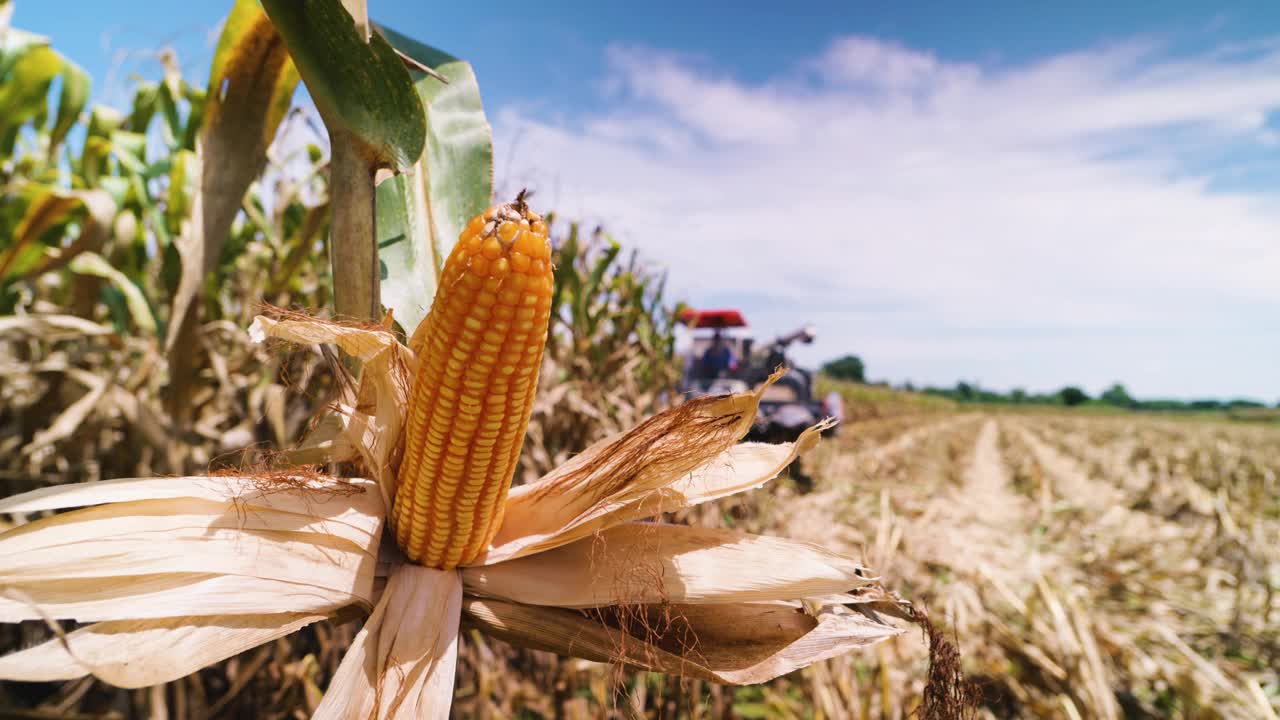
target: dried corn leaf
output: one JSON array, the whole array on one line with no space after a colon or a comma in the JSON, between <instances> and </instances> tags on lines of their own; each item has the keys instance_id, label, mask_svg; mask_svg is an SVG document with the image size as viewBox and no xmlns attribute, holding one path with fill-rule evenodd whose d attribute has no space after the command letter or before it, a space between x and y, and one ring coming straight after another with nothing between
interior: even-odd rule
<instances>
[{"instance_id":1,"label":"dried corn leaf","mask_svg":"<svg viewBox=\"0 0 1280 720\"><path fill-rule=\"evenodd\" d=\"M0 657L0 680L51 681L72 679L92 674L106 682L121 687L142 687L175 680L235 654L289 634L306 625L324 619L324 615L289 613L273 614L169 618L104 622L91 625L25 650Z\"/></svg>"},{"instance_id":2,"label":"dried corn leaf","mask_svg":"<svg viewBox=\"0 0 1280 720\"><path fill-rule=\"evenodd\" d=\"M825 606L815 618L785 604L755 603L692 606L654 606L637 610L625 609L592 617L582 612L491 600L469 599L463 604L466 617L484 632L517 645L602 662L615 662L638 668L731 684L758 684L819 661L879 642L904 631L873 616L838 606Z\"/></svg>"},{"instance_id":3,"label":"dried corn leaf","mask_svg":"<svg viewBox=\"0 0 1280 720\"><path fill-rule=\"evenodd\" d=\"M74 379L86 386L87 392L59 414L50 426L36 433L31 441L23 449L24 454L31 455L44 448L71 437L90 415L98 404L109 387L106 380L86 371L69 369L68 374Z\"/></svg>"},{"instance_id":4,"label":"dried corn leaf","mask_svg":"<svg viewBox=\"0 0 1280 720\"><path fill-rule=\"evenodd\" d=\"M121 503L69 512L16 528L0 536L0 558L4 558L0 581L48 580L63 577L103 577L150 572L209 571L250 574L265 573L268 567L298 562L335 569L340 577L357 569L364 557L372 556L368 542L360 546L361 534L339 523L314 522L305 516L254 509L243 513L230 505L199 500L179 499ZM256 553L260 556L251 558L237 557Z\"/></svg>"},{"instance_id":5,"label":"dried corn leaf","mask_svg":"<svg viewBox=\"0 0 1280 720\"><path fill-rule=\"evenodd\" d=\"M401 563L395 568L377 605L345 656L313 718L317 720L411 718L447 717L452 700L462 589L456 571L444 571Z\"/></svg>"},{"instance_id":6,"label":"dried corn leaf","mask_svg":"<svg viewBox=\"0 0 1280 720\"><path fill-rule=\"evenodd\" d=\"M262 405L263 413L268 421L273 433L273 439L278 447L282 447L290 442L290 436L286 419L287 397L286 387L276 383L269 383L262 391Z\"/></svg>"},{"instance_id":7,"label":"dried corn leaf","mask_svg":"<svg viewBox=\"0 0 1280 720\"><path fill-rule=\"evenodd\" d=\"M782 600L837 594L871 582L871 573L850 559L809 543L724 530L651 523L628 523L571 544L494 565L467 568L463 572L464 585L469 593L529 604L581 608L627 603L721 603Z\"/></svg>"},{"instance_id":8,"label":"dried corn leaf","mask_svg":"<svg viewBox=\"0 0 1280 720\"><path fill-rule=\"evenodd\" d=\"M22 332L49 342L86 336L102 336L116 334L112 328L71 315L47 314L0 317L0 336L10 337L12 333Z\"/></svg>"},{"instance_id":9,"label":"dried corn leaf","mask_svg":"<svg viewBox=\"0 0 1280 720\"><path fill-rule=\"evenodd\" d=\"M192 210L175 245L182 259L182 270L171 312L166 348L171 352L191 312L200 313L197 299L204 279L215 269L246 190L265 165L268 147L286 113L300 76L280 36L257 2L237 0L227 18L212 60L208 95L196 153L191 157L201 182L189 200Z\"/></svg>"}]
</instances>

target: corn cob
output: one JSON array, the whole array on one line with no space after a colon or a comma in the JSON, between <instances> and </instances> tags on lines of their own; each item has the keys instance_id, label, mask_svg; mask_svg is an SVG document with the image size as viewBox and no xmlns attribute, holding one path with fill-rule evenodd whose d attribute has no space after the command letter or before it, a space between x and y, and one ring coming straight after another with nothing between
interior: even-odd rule
<instances>
[{"instance_id":1,"label":"corn cob","mask_svg":"<svg viewBox=\"0 0 1280 720\"><path fill-rule=\"evenodd\" d=\"M409 398L404 452L392 514L398 544L412 562L445 570L471 561L484 552L496 534L529 420L548 327L553 280L547 229L540 216L528 209L522 192L515 202L493 206L469 222L447 260L432 307L412 343L421 358Z\"/></svg>"}]
</instances>

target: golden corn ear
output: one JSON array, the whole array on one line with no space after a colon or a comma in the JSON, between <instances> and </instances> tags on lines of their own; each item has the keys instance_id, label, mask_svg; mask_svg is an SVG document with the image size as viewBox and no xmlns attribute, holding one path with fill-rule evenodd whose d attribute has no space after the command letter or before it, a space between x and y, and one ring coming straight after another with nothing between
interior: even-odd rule
<instances>
[{"instance_id":1,"label":"golden corn ear","mask_svg":"<svg viewBox=\"0 0 1280 720\"><path fill-rule=\"evenodd\" d=\"M522 193L515 202L494 206L470 221L447 260L432 307L411 343L421 359L409 397L404 453L392 518L398 544L412 562L445 570L472 561L486 550L498 528L529 420L548 327L553 281L547 228L541 217L527 208Z\"/></svg>"}]
</instances>

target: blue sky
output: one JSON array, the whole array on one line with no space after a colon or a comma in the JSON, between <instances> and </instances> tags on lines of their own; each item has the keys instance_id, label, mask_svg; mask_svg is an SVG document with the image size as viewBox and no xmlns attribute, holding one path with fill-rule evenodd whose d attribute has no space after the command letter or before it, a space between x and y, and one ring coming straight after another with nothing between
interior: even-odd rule
<instances>
[{"instance_id":1,"label":"blue sky","mask_svg":"<svg viewBox=\"0 0 1280 720\"><path fill-rule=\"evenodd\" d=\"M499 106L516 103L571 109L595 104L605 77L599 72L605 50L621 43L690 54L721 72L750 82L806 58L840 35L868 35L935 52L947 59L1010 66L1059 53L1129 41L1136 37L1163 38L1173 50L1207 50L1220 45L1262 39L1280 33L1280 8L1266 1L1216 5L1186 0L1163 2L1085 2L1048 9L1020 1L978 3L959 12L946 2L797 2L781 13L776 2L756 0L727 4L661 0L643 3L551 2L527 3L436 3L372 0L371 13L379 22L437 45L472 62L483 81L487 103ZM88 69L100 83L109 68L120 62L122 78L130 72L155 73L157 67L145 57L149 50L166 43L179 48L184 70L206 73L216 30L230 3L199 0L170 4L159 14L154 3L143 0L48 2L17 0L14 25L53 37L58 48Z\"/></svg>"},{"instance_id":2,"label":"blue sky","mask_svg":"<svg viewBox=\"0 0 1280 720\"><path fill-rule=\"evenodd\" d=\"M374 19L473 61L495 129L501 185L528 184L564 213L606 223L616 235L671 271L672 285L696 305L740 305L761 337L813 321L821 336L801 357L814 363L850 350L863 355L874 378L945 384L963 378L989 387L1047 389L1074 382L1095 391L1118 379L1140 396L1248 396L1280 400L1280 38L1280 7L1272 3L1089 3L1047 12L1025 3L990 3L958 11L949 3L794 3L781 13L776 3L637 3L429 4L370 0ZM189 75L204 75L225 3L187 2L156 11L150 2L46 4L18 0L14 25L45 34L94 76L99 99L125 98L129 74L159 75L152 48L171 43Z\"/></svg>"}]
</instances>

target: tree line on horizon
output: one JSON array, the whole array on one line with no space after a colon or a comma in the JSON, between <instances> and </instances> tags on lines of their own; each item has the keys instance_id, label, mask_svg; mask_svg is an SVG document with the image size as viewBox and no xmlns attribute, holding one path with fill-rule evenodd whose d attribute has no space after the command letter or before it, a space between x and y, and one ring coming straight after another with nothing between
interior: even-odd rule
<instances>
[{"instance_id":1,"label":"tree line on horizon","mask_svg":"<svg viewBox=\"0 0 1280 720\"><path fill-rule=\"evenodd\" d=\"M988 404L1084 406L1105 406L1133 410L1194 412L1252 410L1269 408L1265 403L1247 398L1182 400L1165 398L1141 399L1133 397L1122 383L1115 383L1096 397L1091 396L1079 386L1067 385L1056 391L1037 393L1018 388L1002 392L981 387L977 382L959 381L952 387L917 386L909 380L894 387L901 390L948 398L961 403ZM865 384L892 386L887 382L871 382L867 380L865 363L859 356L848 354L823 364L822 372L832 378ZM1280 402L1276 402L1275 408L1280 408Z\"/></svg>"}]
</instances>

